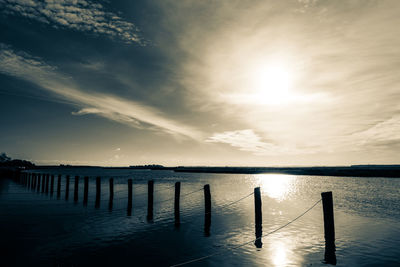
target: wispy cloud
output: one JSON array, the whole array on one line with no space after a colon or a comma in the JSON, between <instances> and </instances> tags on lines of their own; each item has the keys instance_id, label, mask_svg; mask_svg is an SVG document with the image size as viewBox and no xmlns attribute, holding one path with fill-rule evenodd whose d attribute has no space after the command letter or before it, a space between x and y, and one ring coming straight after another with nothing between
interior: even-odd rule
<instances>
[{"instance_id":1,"label":"wispy cloud","mask_svg":"<svg viewBox=\"0 0 400 267\"><path fill-rule=\"evenodd\" d=\"M215 133L205 141L212 143L223 143L228 144L243 151L248 151L253 153L256 155L270 155L287 154L291 154L308 153L305 151L300 151L294 148L289 148L284 146L280 146L264 140L257 134L251 129L247 129L243 130L227 131L219 133Z\"/></svg>"},{"instance_id":2,"label":"wispy cloud","mask_svg":"<svg viewBox=\"0 0 400 267\"><path fill-rule=\"evenodd\" d=\"M71 78L57 71L57 68L49 65L39 58L35 57L23 52L16 52L12 49L4 44L0 44L0 73L2 73L20 78L29 81L54 94L77 104L82 109L72 114L77 115L95 114L136 128L142 128L165 132L177 136L183 136L199 140L201 139L201 133L197 130L191 127L169 118L158 110L149 106L133 101L123 99L116 96L104 94L88 93L81 90L74 82Z\"/></svg>"},{"instance_id":3,"label":"wispy cloud","mask_svg":"<svg viewBox=\"0 0 400 267\"><path fill-rule=\"evenodd\" d=\"M88 32L116 37L128 43L144 43L138 33L139 31L134 24L125 20L115 13L107 11L101 3L84 0L46 0L42 1L24 0L0 0L0 7L3 14L19 15L25 17L51 25L55 27L64 27L84 32Z\"/></svg>"}]
</instances>

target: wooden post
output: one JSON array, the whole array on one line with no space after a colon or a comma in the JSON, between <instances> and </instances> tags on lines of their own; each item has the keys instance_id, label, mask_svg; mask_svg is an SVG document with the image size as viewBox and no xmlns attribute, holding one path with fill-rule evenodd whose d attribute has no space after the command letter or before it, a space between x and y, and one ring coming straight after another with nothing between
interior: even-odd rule
<instances>
[{"instance_id":1,"label":"wooden post","mask_svg":"<svg viewBox=\"0 0 400 267\"><path fill-rule=\"evenodd\" d=\"M60 198L61 190L61 174L58 175L57 190L57 196L58 200Z\"/></svg>"},{"instance_id":2,"label":"wooden post","mask_svg":"<svg viewBox=\"0 0 400 267\"><path fill-rule=\"evenodd\" d=\"M180 194L181 184L180 182L176 182L175 185L175 193L174 204L174 208L175 226L178 227L179 227L180 223Z\"/></svg>"},{"instance_id":3,"label":"wooden post","mask_svg":"<svg viewBox=\"0 0 400 267\"><path fill-rule=\"evenodd\" d=\"M27 182L27 187L30 188L31 182L31 178L30 173L27 173L27 179L28 177Z\"/></svg>"},{"instance_id":4,"label":"wooden post","mask_svg":"<svg viewBox=\"0 0 400 267\"><path fill-rule=\"evenodd\" d=\"M50 188L50 195L53 196L54 188L54 176L52 173L51 177Z\"/></svg>"},{"instance_id":5,"label":"wooden post","mask_svg":"<svg viewBox=\"0 0 400 267\"><path fill-rule=\"evenodd\" d=\"M33 178L31 188L33 190L37 189L36 188L36 175L34 172L32 175L32 180Z\"/></svg>"},{"instance_id":6,"label":"wooden post","mask_svg":"<svg viewBox=\"0 0 400 267\"><path fill-rule=\"evenodd\" d=\"M100 202L101 186L101 182L100 177L96 177L96 193L95 208L99 208L100 206Z\"/></svg>"},{"instance_id":7,"label":"wooden post","mask_svg":"<svg viewBox=\"0 0 400 267\"><path fill-rule=\"evenodd\" d=\"M79 181L79 176L75 176L74 185L74 202L77 202L78 201L78 197Z\"/></svg>"},{"instance_id":8,"label":"wooden post","mask_svg":"<svg viewBox=\"0 0 400 267\"><path fill-rule=\"evenodd\" d=\"M109 191L110 189L109 194L109 211L111 211L113 206L114 189L113 179L114 178L110 178L109 181Z\"/></svg>"},{"instance_id":9,"label":"wooden post","mask_svg":"<svg viewBox=\"0 0 400 267\"><path fill-rule=\"evenodd\" d=\"M321 193L323 209L324 225L325 248L325 263L332 264L336 265L335 244L335 237L334 222L333 199L332 192L328 191L330 192L325 192Z\"/></svg>"},{"instance_id":10,"label":"wooden post","mask_svg":"<svg viewBox=\"0 0 400 267\"><path fill-rule=\"evenodd\" d=\"M42 187L41 192L44 193L45 189L45 179L46 175L44 174L42 174Z\"/></svg>"},{"instance_id":11,"label":"wooden post","mask_svg":"<svg viewBox=\"0 0 400 267\"><path fill-rule=\"evenodd\" d=\"M86 176L84 178L84 194L83 205L86 206L88 201L88 194L89 182L89 178L90 177Z\"/></svg>"},{"instance_id":12,"label":"wooden post","mask_svg":"<svg viewBox=\"0 0 400 267\"><path fill-rule=\"evenodd\" d=\"M37 192L40 192L41 176L41 175L39 172L37 175Z\"/></svg>"},{"instance_id":13,"label":"wooden post","mask_svg":"<svg viewBox=\"0 0 400 267\"><path fill-rule=\"evenodd\" d=\"M255 245L257 248L261 248L262 246L262 238L261 240L262 234L262 204L260 187L256 187L255 189L254 187L254 195L255 215L255 234L256 236Z\"/></svg>"},{"instance_id":14,"label":"wooden post","mask_svg":"<svg viewBox=\"0 0 400 267\"><path fill-rule=\"evenodd\" d=\"M210 188L209 184L205 184L207 185L204 185L204 192L205 210L205 215L204 232L205 236L210 236L211 217L211 197Z\"/></svg>"},{"instance_id":15,"label":"wooden post","mask_svg":"<svg viewBox=\"0 0 400 267\"><path fill-rule=\"evenodd\" d=\"M48 194L49 192L49 174L46 174L46 178L45 193Z\"/></svg>"},{"instance_id":16,"label":"wooden post","mask_svg":"<svg viewBox=\"0 0 400 267\"><path fill-rule=\"evenodd\" d=\"M153 209L154 191L154 182L153 180L149 180L148 183L148 203L147 216L147 220L151 221L152 219L153 221Z\"/></svg>"},{"instance_id":17,"label":"wooden post","mask_svg":"<svg viewBox=\"0 0 400 267\"><path fill-rule=\"evenodd\" d=\"M132 179L128 179L128 197L127 214L129 216L131 216L132 210L132 200L133 192L132 183Z\"/></svg>"},{"instance_id":18,"label":"wooden post","mask_svg":"<svg viewBox=\"0 0 400 267\"><path fill-rule=\"evenodd\" d=\"M65 194L65 199L68 200L69 194L69 190L70 176L68 175L66 176L66 180L65 191L66 189Z\"/></svg>"}]
</instances>

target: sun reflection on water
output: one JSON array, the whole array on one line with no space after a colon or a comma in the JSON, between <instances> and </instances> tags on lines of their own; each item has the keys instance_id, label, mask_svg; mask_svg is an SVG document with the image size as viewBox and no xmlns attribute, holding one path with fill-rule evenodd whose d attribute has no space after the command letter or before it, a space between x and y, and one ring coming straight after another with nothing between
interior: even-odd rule
<instances>
[{"instance_id":1,"label":"sun reflection on water","mask_svg":"<svg viewBox=\"0 0 400 267\"><path fill-rule=\"evenodd\" d=\"M267 195L271 198L273 198L279 201L283 200L287 197L289 193L294 191L296 176L277 174L262 174L256 175L256 179L255 183L261 187L262 193Z\"/></svg>"}]
</instances>

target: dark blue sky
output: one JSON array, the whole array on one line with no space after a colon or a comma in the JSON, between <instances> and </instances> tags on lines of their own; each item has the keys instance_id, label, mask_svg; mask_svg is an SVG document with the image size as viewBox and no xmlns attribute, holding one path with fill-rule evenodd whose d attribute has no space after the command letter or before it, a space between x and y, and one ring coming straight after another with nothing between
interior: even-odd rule
<instances>
[{"instance_id":1,"label":"dark blue sky","mask_svg":"<svg viewBox=\"0 0 400 267\"><path fill-rule=\"evenodd\" d=\"M351 1L339 4L321 0L253 1L172 1L0 0L0 109L1 115L0 151L8 153L11 157L29 159L40 164L70 163L75 164L122 165L160 163L167 165L327 165L369 163L398 163L397 155L400 147L400 67L400 33L398 29L400 5L397 1Z\"/></svg>"}]
</instances>

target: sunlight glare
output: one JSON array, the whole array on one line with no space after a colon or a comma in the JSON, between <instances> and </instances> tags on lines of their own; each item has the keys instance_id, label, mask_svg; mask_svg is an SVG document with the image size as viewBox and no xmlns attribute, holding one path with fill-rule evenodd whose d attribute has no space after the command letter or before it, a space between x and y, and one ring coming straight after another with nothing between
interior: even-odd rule
<instances>
[{"instance_id":1,"label":"sunlight glare","mask_svg":"<svg viewBox=\"0 0 400 267\"><path fill-rule=\"evenodd\" d=\"M286 198L287 194L294 191L294 180L297 178L294 176L278 174L262 174L256 176L262 191L262 193L266 194L270 197L275 199L281 201Z\"/></svg>"}]
</instances>

